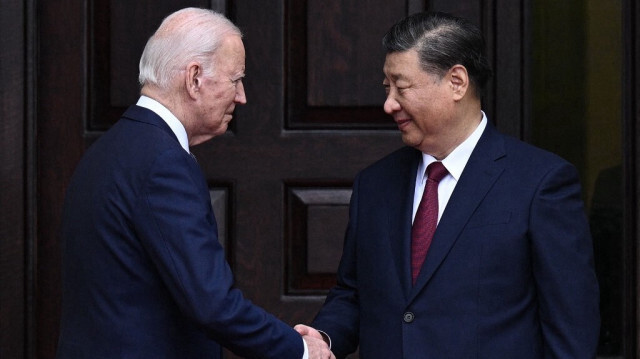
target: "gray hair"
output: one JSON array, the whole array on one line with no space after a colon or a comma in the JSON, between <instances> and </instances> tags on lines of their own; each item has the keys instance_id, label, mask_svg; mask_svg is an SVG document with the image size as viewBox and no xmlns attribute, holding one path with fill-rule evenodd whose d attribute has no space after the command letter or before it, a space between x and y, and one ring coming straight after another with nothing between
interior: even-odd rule
<instances>
[{"instance_id":1,"label":"gray hair","mask_svg":"<svg viewBox=\"0 0 640 359\"><path fill-rule=\"evenodd\" d=\"M212 56L219 47L223 38L229 34L242 36L241 30L223 15L208 9L186 8L175 12L165 18L158 29L150 38L145 47L139 63L139 82L141 86L152 84L164 90L169 89L171 81L178 72L184 69L189 62L197 60L203 67L205 75L211 75L215 70L212 61Z\"/></svg>"},{"instance_id":2,"label":"gray hair","mask_svg":"<svg viewBox=\"0 0 640 359\"><path fill-rule=\"evenodd\" d=\"M393 25L383 38L383 46L388 53L395 52L401 52L414 49L418 52L421 67L425 71L442 77L450 68L457 64L463 65L467 69L471 82L474 86L477 96L481 97L485 87L492 74L491 66L483 53L485 43L482 33L478 28L467 20L443 13L433 12L435 13L417 13L406 18Z\"/></svg>"}]
</instances>

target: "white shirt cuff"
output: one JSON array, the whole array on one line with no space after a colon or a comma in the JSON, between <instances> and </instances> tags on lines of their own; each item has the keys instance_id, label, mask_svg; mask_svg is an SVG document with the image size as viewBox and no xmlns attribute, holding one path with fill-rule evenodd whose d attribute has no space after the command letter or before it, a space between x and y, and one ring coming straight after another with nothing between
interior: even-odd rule
<instances>
[{"instance_id":1,"label":"white shirt cuff","mask_svg":"<svg viewBox=\"0 0 640 359\"><path fill-rule=\"evenodd\" d=\"M309 358L308 347L306 341L303 339L302 339L304 347L304 353L302 359L307 359Z\"/></svg>"}]
</instances>

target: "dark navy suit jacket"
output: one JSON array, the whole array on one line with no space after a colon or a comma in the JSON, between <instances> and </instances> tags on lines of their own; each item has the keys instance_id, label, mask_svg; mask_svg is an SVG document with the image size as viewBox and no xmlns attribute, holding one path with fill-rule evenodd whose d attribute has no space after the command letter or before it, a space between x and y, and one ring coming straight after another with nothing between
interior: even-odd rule
<instances>
[{"instance_id":1,"label":"dark navy suit jacket","mask_svg":"<svg viewBox=\"0 0 640 359\"><path fill-rule=\"evenodd\" d=\"M578 176L575 168L559 157L498 133L492 126L488 125L472 154L443 213L416 285L412 287L410 269L410 238L415 180L421 153L411 147L402 148L361 172L355 180L350 207L350 218L338 273L338 284L331 292L312 325L328 333L332 339L334 352L339 359L359 347L361 358L461 359L474 358L575 358L586 359L595 357L599 329L598 288L593 266L592 244L583 207Z\"/></svg>"},{"instance_id":2,"label":"dark navy suit jacket","mask_svg":"<svg viewBox=\"0 0 640 359\"><path fill-rule=\"evenodd\" d=\"M249 302L233 284L233 278L217 236L217 228L205 179L197 163L180 145L177 139L163 120L153 112L142 107L131 106L117 123L89 148L77 167L66 194L62 225L63 247L63 304L61 330L57 358L120 358L161 359L220 358L222 345L245 357L258 358L302 358L303 344L300 337L292 328Z\"/></svg>"}]
</instances>

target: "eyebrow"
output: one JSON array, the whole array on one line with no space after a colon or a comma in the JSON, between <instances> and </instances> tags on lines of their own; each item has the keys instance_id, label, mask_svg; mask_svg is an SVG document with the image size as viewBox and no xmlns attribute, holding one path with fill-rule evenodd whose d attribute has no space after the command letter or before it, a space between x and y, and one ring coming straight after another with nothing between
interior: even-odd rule
<instances>
[{"instance_id":1,"label":"eyebrow","mask_svg":"<svg viewBox=\"0 0 640 359\"><path fill-rule=\"evenodd\" d=\"M382 71L385 76L385 77L389 77L392 79L404 78L406 76L401 72L396 71L400 69L395 69L397 70L392 72L391 70L393 69L383 68L383 71Z\"/></svg>"},{"instance_id":2,"label":"eyebrow","mask_svg":"<svg viewBox=\"0 0 640 359\"><path fill-rule=\"evenodd\" d=\"M401 74L388 74L390 75L385 74L385 79L382 81L385 81L390 80L395 82L401 80L408 80L408 79L405 75Z\"/></svg>"}]
</instances>

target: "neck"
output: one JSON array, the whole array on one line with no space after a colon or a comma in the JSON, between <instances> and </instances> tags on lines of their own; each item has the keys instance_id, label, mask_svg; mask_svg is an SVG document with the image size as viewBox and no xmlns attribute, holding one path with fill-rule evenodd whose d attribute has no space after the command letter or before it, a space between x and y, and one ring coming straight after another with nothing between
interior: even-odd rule
<instances>
[{"instance_id":1,"label":"neck","mask_svg":"<svg viewBox=\"0 0 640 359\"><path fill-rule=\"evenodd\" d=\"M189 125L189 121L183 108L182 103L174 94L175 92L159 89L158 87L151 85L144 85L141 91L141 95L148 97L158 102L168 109L183 125L187 133L190 143L191 141L191 129Z\"/></svg>"},{"instance_id":2,"label":"neck","mask_svg":"<svg viewBox=\"0 0 640 359\"><path fill-rule=\"evenodd\" d=\"M446 135L441 137L440 140L439 150L431 152L422 150L422 152L428 153L438 160L442 160L446 157L472 134L480 123L482 119L482 114L479 100L477 103L469 104L459 104L460 106L456 114L455 118L451 119L451 125Z\"/></svg>"}]
</instances>

